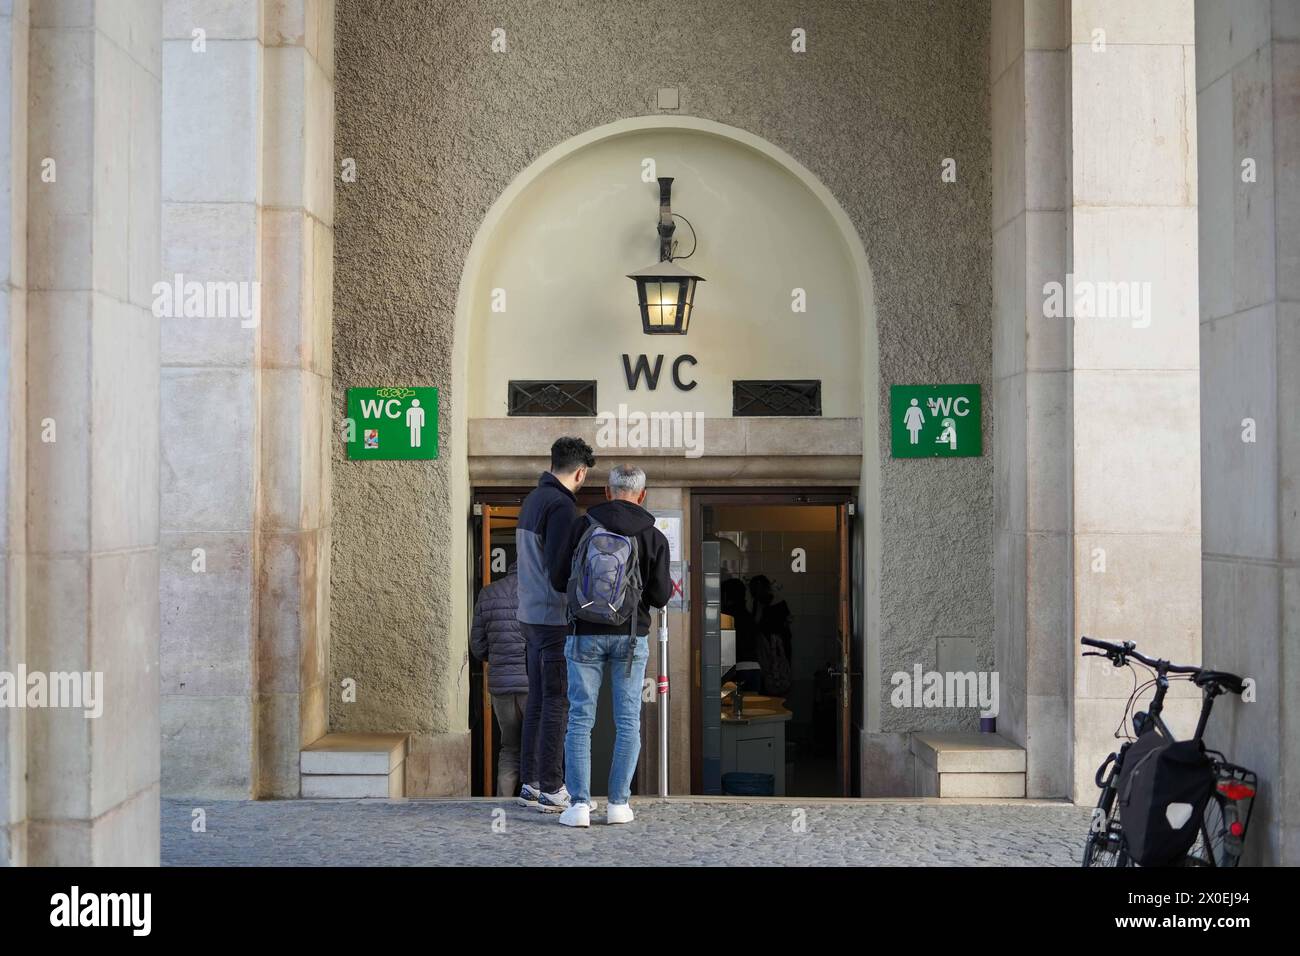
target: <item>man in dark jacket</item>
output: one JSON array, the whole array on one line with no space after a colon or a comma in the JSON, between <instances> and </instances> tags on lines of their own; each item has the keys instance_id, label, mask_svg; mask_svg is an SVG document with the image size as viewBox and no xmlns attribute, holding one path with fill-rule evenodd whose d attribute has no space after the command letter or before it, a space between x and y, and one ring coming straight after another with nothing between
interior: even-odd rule
<instances>
[{"instance_id":1,"label":"man in dark jacket","mask_svg":"<svg viewBox=\"0 0 1300 956\"><path fill-rule=\"evenodd\" d=\"M605 664L611 662L612 696L616 735L609 776L607 824L630 823L634 817L628 802L640 747L640 724L643 678L649 654L650 607L664 607L671 596L670 551L666 537L654 525L654 516L641 506L646 494L646 473L634 465L619 465L610 470L606 492L607 501L590 508L586 517L573 523L567 546L550 565L551 583L557 589L567 589L574 554L591 520L607 530L636 540L642 585L634 641L631 635L631 624L604 625L578 619L564 649L568 665L569 720L565 741L566 784L572 805L561 814L560 822L566 826L587 827L590 821L590 743Z\"/></svg>"},{"instance_id":2,"label":"man in dark jacket","mask_svg":"<svg viewBox=\"0 0 1300 956\"><path fill-rule=\"evenodd\" d=\"M497 795L508 796L518 793L520 788L519 762L522 721L526 707L528 687L525 644L517 618L518 590L517 562L512 562L505 575L482 588L475 605L470 642L471 650L478 659L490 663L488 679L493 711L500 728L500 752L498 760Z\"/></svg>"},{"instance_id":3,"label":"man in dark jacket","mask_svg":"<svg viewBox=\"0 0 1300 956\"><path fill-rule=\"evenodd\" d=\"M559 438L551 447L551 466L522 504L516 530L516 547L518 559L518 618L527 647L528 701L522 728L519 803L548 812L561 812L570 805L562 770L564 730L568 710L565 641L570 632L566 595L552 588L548 567L567 543L577 512L575 495L595 461L591 447L579 438Z\"/></svg>"}]
</instances>

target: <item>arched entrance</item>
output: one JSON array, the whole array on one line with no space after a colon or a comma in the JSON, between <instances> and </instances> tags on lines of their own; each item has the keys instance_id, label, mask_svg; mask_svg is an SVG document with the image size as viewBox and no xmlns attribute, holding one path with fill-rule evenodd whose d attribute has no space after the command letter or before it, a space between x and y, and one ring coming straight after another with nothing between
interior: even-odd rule
<instances>
[{"instance_id":1,"label":"arched entrance","mask_svg":"<svg viewBox=\"0 0 1300 956\"><path fill-rule=\"evenodd\" d=\"M507 413L506 390L517 379L591 380L601 410L699 415L710 438L698 454L663 448L618 449L619 457L649 455L653 509L684 514L683 535L689 535L692 490L853 489L854 670L866 674L859 687L877 686L880 553L878 358L871 274L864 249L844 210L822 183L785 151L743 130L691 117L648 116L621 121L586 132L548 151L519 175L490 208L467 255L456 304L449 454L454 475L453 514L470 514L473 489L522 490L533 483L556 434L595 432L594 418L520 418ZM683 338L641 336L627 273L653 256L654 174L678 177L674 207L688 216L704 238L706 255L691 262L708 278L690 334ZM732 414L733 382L744 379L807 379L819 382L821 411L816 417L750 418ZM686 607L674 618L674 734L684 729L672 759L672 791L687 792L685 730L689 730L689 695L680 691L699 680L692 668ZM664 354L663 384L653 391L626 371L639 353ZM448 582L456 598L452 634L466 634L473 593L469 579ZM692 386L673 388L667 369L679 353L691 354ZM470 524L454 526L455 553L471 553ZM854 728L865 729L872 709L860 695ZM792 305L799 297L810 303L802 312ZM646 159L656 167L643 181Z\"/></svg>"}]
</instances>

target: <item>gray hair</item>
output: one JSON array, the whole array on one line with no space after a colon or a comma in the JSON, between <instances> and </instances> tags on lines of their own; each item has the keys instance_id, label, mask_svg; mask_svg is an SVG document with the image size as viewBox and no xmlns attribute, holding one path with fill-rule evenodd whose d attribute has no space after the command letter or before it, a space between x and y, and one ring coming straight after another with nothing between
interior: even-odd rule
<instances>
[{"instance_id":1,"label":"gray hair","mask_svg":"<svg viewBox=\"0 0 1300 956\"><path fill-rule=\"evenodd\" d=\"M646 487L646 474L642 469L632 464L620 464L611 468L608 476L607 485L610 491L616 495L638 495Z\"/></svg>"}]
</instances>

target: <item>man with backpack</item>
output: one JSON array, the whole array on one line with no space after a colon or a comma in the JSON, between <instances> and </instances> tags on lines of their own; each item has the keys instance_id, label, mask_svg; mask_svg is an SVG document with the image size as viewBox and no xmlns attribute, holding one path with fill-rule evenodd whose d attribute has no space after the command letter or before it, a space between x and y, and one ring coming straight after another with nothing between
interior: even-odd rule
<instances>
[{"instance_id":1,"label":"man with backpack","mask_svg":"<svg viewBox=\"0 0 1300 956\"><path fill-rule=\"evenodd\" d=\"M551 584L566 590L574 631L565 644L570 712L565 740L566 785L571 802L558 821L570 827L589 827L592 804L590 793L591 735L606 662L610 664L616 736L608 783L607 824L632 823L633 815L628 800L639 753L642 685L649 652L650 608L665 606L671 594L669 541L654 525L654 517L641 506L646 494L646 473L634 465L619 465L610 470L606 491L607 501L593 507L571 528L569 545L551 565Z\"/></svg>"},{"instance_id":2,"label":"man with backpack","mask_svg":"<svg viewBox=\"0 0 1300 956\"><path fill-rule=\"evenodd\" d=\"M561 812L569 806L569 795L564 785L562 766L564 729L568 709L565 641L571 630L564 587L553 588L549 569L569 545L571 529L577 517L576 496L595 460L591 447L579 438L561 437L551 447L551 469L540 476L537 487L523 500L516 529L518 573L518 618L527 648L528 699L522 730L519 803L547 812Z\"/></svg>"}]
</instances>

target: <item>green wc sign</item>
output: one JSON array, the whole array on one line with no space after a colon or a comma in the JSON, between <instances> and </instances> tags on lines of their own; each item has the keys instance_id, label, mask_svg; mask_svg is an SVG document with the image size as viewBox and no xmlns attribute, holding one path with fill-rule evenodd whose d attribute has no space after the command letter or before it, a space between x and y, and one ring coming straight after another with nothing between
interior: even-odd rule
<instances>
[{"instance_id":1,"label":"green wc sign","mask_svg":"<svg viewBox=\"0 0 1300 956\"><path fill-rule=\"evenodd\" d=\"M952 385L891 385L890 404L892 457L897 458L953 457L980 456L982 452L980 389L979 384L956 384Z\"/></svg>"},{"instance_id":2,"label":"green wc sign","mask_svg":"<svg viewBox=\"0 0 1300 956\"><path fill-rule=\"evenodd\" d=\"M431 387L386 387L382 388L351 388L347 390L347 421L344 426L349 460L436 460L438 453L438 389Z\"/></svg>"}]
</instances>

